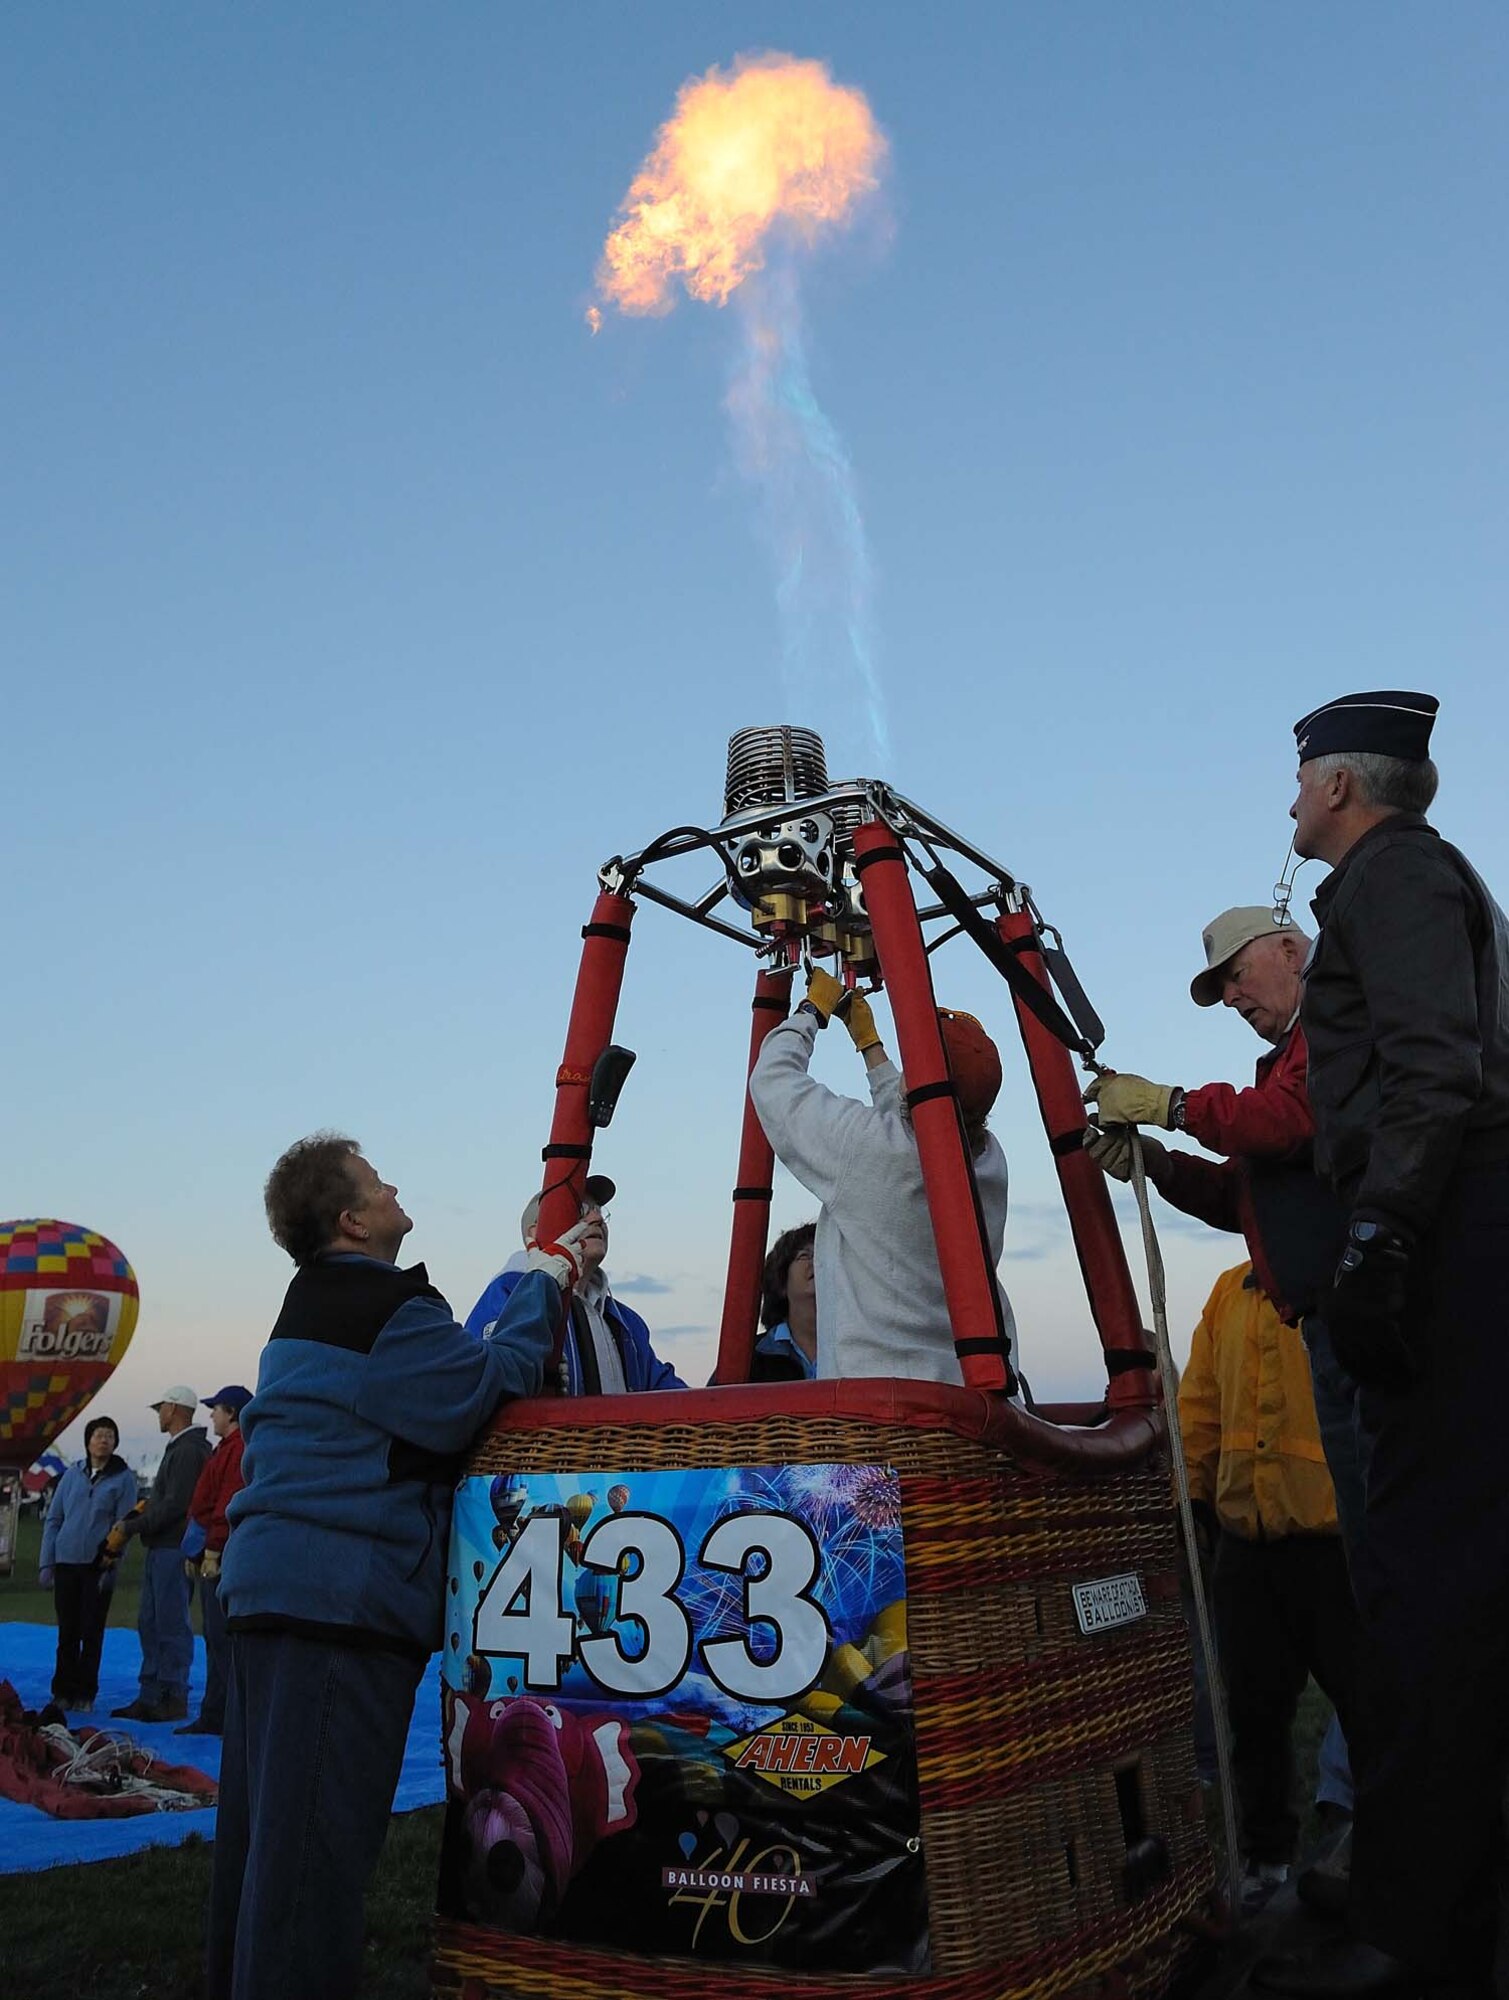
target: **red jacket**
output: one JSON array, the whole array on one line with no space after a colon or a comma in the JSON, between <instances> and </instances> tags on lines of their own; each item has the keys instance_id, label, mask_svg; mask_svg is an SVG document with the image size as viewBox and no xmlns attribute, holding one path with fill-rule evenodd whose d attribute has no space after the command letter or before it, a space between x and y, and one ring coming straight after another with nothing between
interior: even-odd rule
<instances>
[{"instance_id":1,"label":"red jacket","mask_svg":"<svg viewBox=\"0 0 1509 2000\"><path fill-rule=\"evenodd\" d=\"M1292 1324L1313 1307L1340 1254L1346 1218L1330 1187L1316 1176L1310 1151L1314 1128L1306 1087L1308 1051L1297 1021L1282 1043L1258 1061L1254 1086L1243 1089L1217 1082L1186 1093L1184 1131L1209 1150L1229 1156L1219 1162L1172 1150L1158 1168L1154 1184L1174 1206L1216 1227L1244 1235L1259 1285L1286 1321Z\"/></svg>"},{"instance_id":2,"label":"red jacket","mask_svg":"<svg viewBox=\"0 0 1509 2000\"><path fill-rule=\"evenodd\" d=\"M226 1508L231 1498L243 1488L242 1459L244 1441L238 1425L229 1431L210 1455L200 1472L190 1504L190 1518L206 1530L208 1550L224 1552L230 1530L226 1517Z\"/></svg>"}]
</instances>

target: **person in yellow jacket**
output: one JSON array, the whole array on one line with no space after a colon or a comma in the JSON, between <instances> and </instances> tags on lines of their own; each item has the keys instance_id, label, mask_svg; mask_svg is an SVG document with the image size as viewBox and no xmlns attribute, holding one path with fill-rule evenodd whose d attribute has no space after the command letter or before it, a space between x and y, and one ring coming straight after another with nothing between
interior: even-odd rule
<instances>
[{"instance_id":1,"label":"person in yellow jacket","mask_svg":"<svg viewBox=\"0 0 1509 2000\"><path fill-rule=\"evenodd\" d=\"M1216 1633L1226 1688L1247 1875L1244 1893L1254 1901L1286 1878L1294 1859L1299 1823L1293 1804L1292 1729L1300 1696L1311 1674L1332 1702L1345 1733L1353 1727L1357 1618L1339 1529L1335 1496L1320 1440L1306 1350L1298 1330L1284 1324L1245 1263L1221 1274L1197 1325L1179 1393L1179 1417L1195 1510L1211 1544Z\"/></svg>"}]
</instances>

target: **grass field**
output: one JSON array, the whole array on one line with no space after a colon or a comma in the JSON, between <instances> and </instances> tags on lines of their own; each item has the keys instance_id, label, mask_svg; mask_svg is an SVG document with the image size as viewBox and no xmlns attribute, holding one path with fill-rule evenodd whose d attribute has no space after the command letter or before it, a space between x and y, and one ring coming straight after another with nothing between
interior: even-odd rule
<instances>
[{"instance_id":1,"label":"grass field","mask_svg":"<svg viewBox=\"0 0 1509 2000\"><path fill-rule=\"evenodd\" d=\"M203 1913L208 1899L212 1844L195 1838L182 1847L149 1850L121 1859L0 1877L0 1996L42 2000L199 2000ZM363 1994L373 2000L418 2000L428 1992L427 1972L442 1809L437 1807L395 1817L368 1903L368 1937ZM16 1575L0 1581L0 1621L52 1622L51 1594L35 1584L39 1528L33 1516L23 1530ZM1312 1685L1301 1707L1295 1747L1305 1797L1313 1786L1316 1755L1329 1710ZM135 1624L141 1554L134 1542L124 1565L112 1623Z\"/></svg>"},{"instance_id":2,"label":"grass field","mask_svg":"<svg viewBox=\"0 0 1509 2000\"><path fill-rule=\"evenodd\" d=\"M121 1859L0 1879L0 1994L28 2000L197 2000L201 1987L202 1916L208 1896L213 1846L197 1839L179 1848L147 1850ZM433 1906L442 1809L438 1807L395 1817L368 1903L368 1936L362 1993L376 2000L418 2000L428 1992L429 1925Z\"/></svg>"}]
</instances>

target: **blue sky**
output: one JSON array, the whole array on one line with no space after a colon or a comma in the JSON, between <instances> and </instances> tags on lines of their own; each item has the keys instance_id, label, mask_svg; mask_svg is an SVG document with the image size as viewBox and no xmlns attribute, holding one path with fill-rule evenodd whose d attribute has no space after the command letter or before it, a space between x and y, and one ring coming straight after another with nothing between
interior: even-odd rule
<instances>
[{"instance_id":1,"label":"blue sky","mask_svg":"<svg viewBox=\"0 0 1509 2000\"><path fill-rule=\"evenodd\" d=\"M4 179L0 530L10 937L0 1215L57 1214L109 1232L136 1263L145 1302L135 1345L101 1403L142 1443L163 1382L250 1380L287 1275L260 1218L260 1180L289 1139L320 1124L354 1130L419 1220L412 1247L462 1312L508 1251L545 1135L577 948L602 858L720 807L724 739L742 723L789 719L823 728L835 771L865 763L869 741L841 661L792 704L782 687L772 568L720 408L737 333L729 315L684 303L666 320L582 327L601 237L682 80L749 49L820 57L868 95L892 145L883 219L803 270L813 383L851 452L876 570L875 634L895 745L888 776L1029 879L1109 1022L1108 1059L1181 1083L1248 1074L1258 1043L1187 1001L1202 922L1227 903L1265 900L1287 844L1294 717L1325 697L1365 685L1423 686L1441 695L1439 822L1504 894L1504 153L1505 15L1496 5L1085 5L616 7L35 5L11 13L0 95ZM746 1018L746 955L644 910L619 1029L641 1056L598 1162L620 1180L610 1265L690 1377L709 1365L734 1168ZM996 1118L1015 1176L1005 1271L1039 1388L1089 1387L1096 1357L1019 1061ZM1238 1246L1167 1216L1176 1348ZM939 992L1012 1033L993 976L949 948ZM841 1047L826 1045L823 1074L859 1085ZM786 1181L778 1219L812 1209Z\"/></svg>"}]
</instances>

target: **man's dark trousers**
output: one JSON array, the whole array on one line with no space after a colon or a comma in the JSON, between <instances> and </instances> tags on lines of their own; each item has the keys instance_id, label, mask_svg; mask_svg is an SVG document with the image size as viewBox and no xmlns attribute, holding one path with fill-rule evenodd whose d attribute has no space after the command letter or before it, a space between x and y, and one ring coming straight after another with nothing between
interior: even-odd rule
<instances>
[{"instance_id":1,"label":"man's dark trousers","mask_svg":"<svg viewBox=\"0 0 1509 2000\"><path fill-rule=\"evenodd\" d=\"M1300 1697L1311 1673L1333 1704L1349 1737L1355 1705L1358 1624L1343 1545L1338 1534L1299 1535L1252 1542L1222 1531L1214 1567L1215 1617L1232 1736L1234 1776L1241 1810L1244 1850L1253 1863L1286 1864L1293 1861L1299 1825L1293 1802L1292 1730Z\"/></svg>"},{"instance_id":2,"label":"man's dark trousers","mask_svg":"<svg viewBox=\"0 0 1509 2000\"><path fill-rule=\"evenodd\" d=\"M231 1632L229 1679L211 1898L206 1983L207 2000L345 2000L359 1992L364 1938L363 1899L385 1838L423 1662L415 1657L317 1641L286 1632Z\"/></svg>"},{"instance_id":3,"label":"man's dark trousers","mask_svg":"<svg viewBox=\"0 0 1509 2000\"><path fill-rule=\"evenodd\" d=\"M206 1658L206 1679L198 1719L208 1727L223 1731L225 1717L229 1642L224 1613L219 1600L218 1577L200 1577L200 1599Z\"/></svg>"},{"instance_id":4,"label":"man's dark trousers","mask_svg":"<svg viewBox=\"0 0 1509 2000\"><path fill-rule=\"evenodd\" d=\"M1367 1748L1359 1773L1352 1873L1353 1919L1361 1937L1427 1973L1462 1964L1464 1944L1487 1947L1509 1747L1509 1466L1504 1427L1509 1405L1509 1168L1508 1164L1459 1172L1417 1257L1418 1292L1408 1328L1422 1379L1404 1396L1364 1390L1364 1414L1374 1434L1362 1559L1354 1575L1366 1636L1359 1692Z\"/></svg>"},{"instance_id":5,"label":"man's dark trousers","mask_svg":"<svg viewBox=\"0 0 1509 2000\"><path fill-rule=\"evenodd\" d=\"M140 1678L141 1700L156 1705L169 1701L186 1703L193 1652L193 1636L190 1621L191 1594L182 1552L177 1548L146 1548L138 1616L138 1632L142 1655Z\"/></svg>"}]
</instances>

